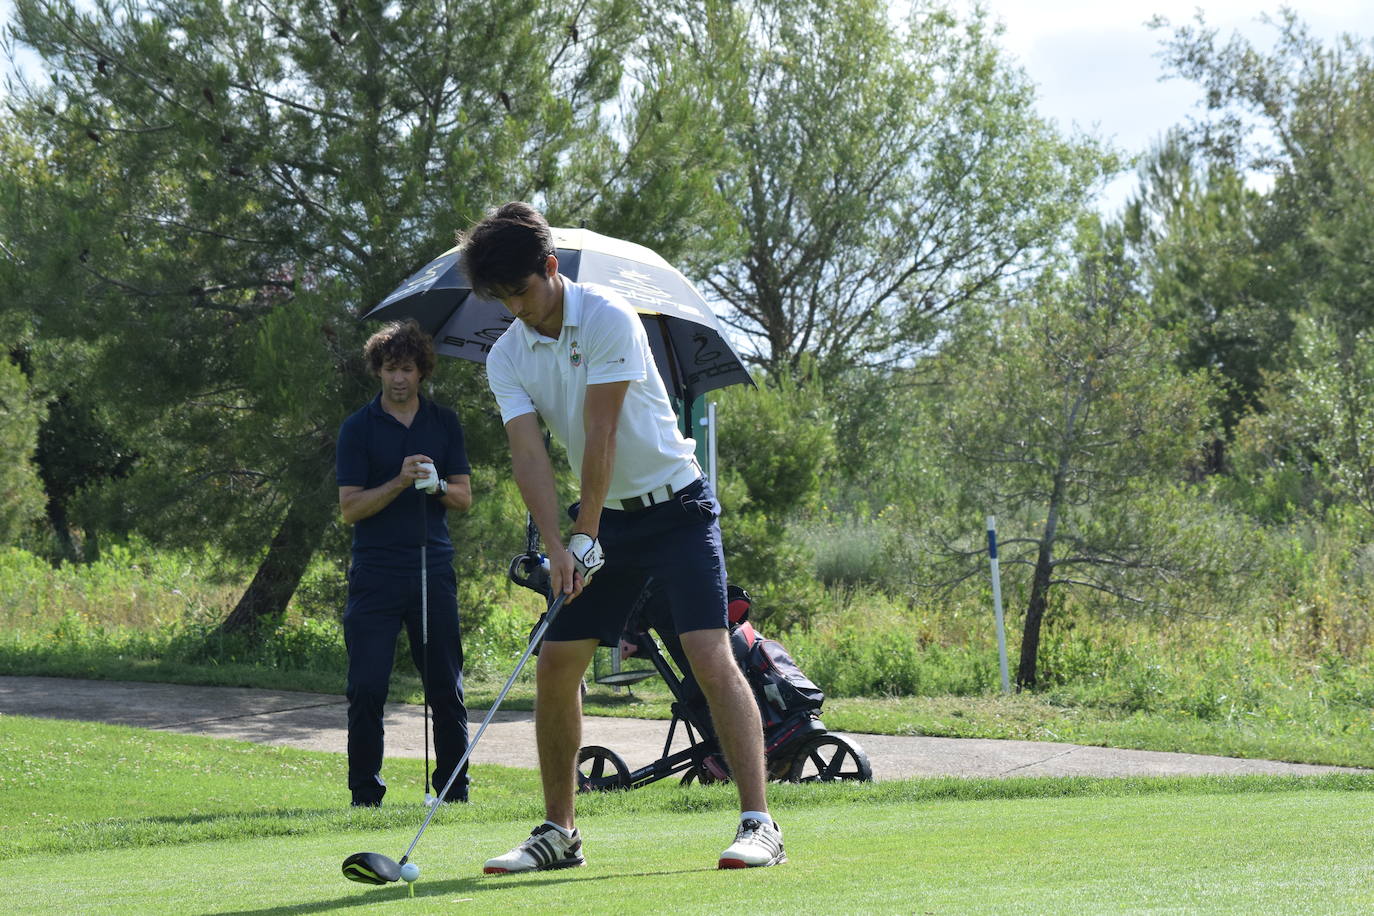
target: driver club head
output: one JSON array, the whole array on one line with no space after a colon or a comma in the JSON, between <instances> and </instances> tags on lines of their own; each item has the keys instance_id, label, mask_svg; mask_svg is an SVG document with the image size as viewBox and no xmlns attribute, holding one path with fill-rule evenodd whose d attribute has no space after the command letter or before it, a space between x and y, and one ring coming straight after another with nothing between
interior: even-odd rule
<instances>
[{"instance_id":1,"label":"driver club head","mask_svg":"<svg viewBox=\"0 0 1374 916\"><path fill-rule=\"evenodd\" d=\"M360 852L349 856L343 861L342 870L345 877L356 882L374 885L382 885L398 881L401 876L401 867L396 861L379 853L367 852Z\"/></svg>"}]
</instances>

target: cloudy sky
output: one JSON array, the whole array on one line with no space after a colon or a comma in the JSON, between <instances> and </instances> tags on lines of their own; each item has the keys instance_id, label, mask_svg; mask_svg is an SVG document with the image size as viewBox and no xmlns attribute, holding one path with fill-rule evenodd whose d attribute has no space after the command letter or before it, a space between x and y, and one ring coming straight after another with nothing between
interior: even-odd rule
<instances>
[{"instance_id":1,"label":"cloudy sky","mask_svg":"<svg viewBox=\"0 0 1374 916\"><path fill-rule=\"evenodd\" d=\"M1177 26L1191 21L1197 8L1203 9L1208 25L1219 28L1224 37L1237 30L1262 48L1271 48L1276 30L1259 19L1263 12L1276 17L1280 5L1230 0L1149 0L1115 3L1110 0L986 0L989 10L1006 25L1002 43L1038 85L1041 111L1064 127L1076 126L1114 141L1119 148L1131 154L1145 150L1171 126L1183 122L1195 108L1199 95L1191 84L1178 80L1161 81L1162 67L1157 55L1165 32L1148 29L1145 23L1158 13ZM1374 3L1369 0L1296 0L1287 4L1325 42L1345 31L1374 40ZM1134 184L1134 178L1125 175L1108 187L1103 196L1104 207L1119 205Z\"/></svg>"},{"instance_id":2,"label":"cloudy sky","mask_svg":"<svg viewBox=\"0 0 1374 916\"><path fill-rule=\"evenodd\" d=\"M1225 36L1236 30L1267 48L1276 31L1259 20L1261 13L1277 14L1279 4L1238 0L984 0L991 12L1006 24L1002 42L1038 85L1042 112L1066 128L1073 126L1096 132L1130 154L1141 151L1194 110L1198 95L1191 85L1175 80L1161 82L1161 64L1156 56L1163 33L1149 30L1144 23L1158 13L1177 25L1189 21L1197 9L1203 9L1209 24L1220 28ZM1374 40L1374 0L1294 0L1289 4L1323 41L1347 31ZM1106 205L1121 201L1134 180L1122 177L1103 194ZM7 21L12 7L10 0L0 0L0 21Z\"/></svg>"}]
</instances>

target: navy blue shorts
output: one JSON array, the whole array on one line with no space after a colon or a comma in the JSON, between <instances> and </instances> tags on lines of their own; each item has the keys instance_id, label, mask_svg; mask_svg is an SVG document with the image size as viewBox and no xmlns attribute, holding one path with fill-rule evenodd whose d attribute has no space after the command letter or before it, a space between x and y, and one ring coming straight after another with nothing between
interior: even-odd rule
<instances>
[{"instance_id":1,"label":"navy blue shorts","mask_svg":"<svg viewBox=\"0 0 1374 916\"><path fill-rule=\"evenodd\" d=\"M545 636L548 641L568 641L593 638L608 646L617 644L628 616L651 580L655 599L668 605L677 633L695 630L728 628L726 574L719 523L720 506L707 481L702 477L662 503L634 512L605 508L600 519L599 536L607 560L580 597L564 606Z\"/></svg>"}]
</instances>

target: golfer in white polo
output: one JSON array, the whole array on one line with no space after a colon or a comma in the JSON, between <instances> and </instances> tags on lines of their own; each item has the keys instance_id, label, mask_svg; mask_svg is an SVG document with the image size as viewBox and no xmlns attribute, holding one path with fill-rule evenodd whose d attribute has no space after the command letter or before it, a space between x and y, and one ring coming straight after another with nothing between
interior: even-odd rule
<instances>
[{"instance_id":1,"label":"golfer in white polo","mask_svg":"<svg viewBox=\"0 0 1374 916\"><path fill-rule=\"evenodd\" d=\"M548 548L553 591L568 595L565 607L545 634L537 664L536 729L546 820L513 850L486 862L484 871L493 874L580 866L586 862L575 820L576 756L581 743L581 681L598 644L615 645L633 601L649 576L671 607L672 617L693 672L704 693L738 793L742 812L734 841L718 858L721 869L785 863L781 831L768 815L762 727L756 704L729 647L725 572L716 499L694 460L694 443L681 435L642 325L633 309L611 289L576 283L560 275L551 233L543 216L525 203L509 203L488 215L466 235L463 266L476 294L500 299L517 319L491 349L486 368L510 442L514 477ZM565 548L553 473L536 414L564 446L580 483L580 501L568 511L574 518Z\"/></svg>"}]
</instances>

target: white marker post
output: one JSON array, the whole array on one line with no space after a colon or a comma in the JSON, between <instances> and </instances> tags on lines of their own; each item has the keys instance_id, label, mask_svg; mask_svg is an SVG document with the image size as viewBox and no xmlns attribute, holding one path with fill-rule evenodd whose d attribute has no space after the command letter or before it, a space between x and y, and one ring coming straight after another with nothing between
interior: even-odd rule
<instances>
[{"instance_id":1,"label":"white marker post","mask_svg":"<svg viewBox=\"0 0 1374 916\"><path fill-rule=\"evenodd\" d=\"M718 444L716 402L709 402L708 407L708 443L710 468L709 473L709 481L713 492L718 492L717 484Z\"/></svg>"},{"instance_id":2,"label":"white marker post","mask_svg":"<svg viewBox=\"0 0 1374 916\"><path fill-rule=\"evenodd\" d=\"M993 596L1002 690L1004 694L1010 694L1009 674L1003 611L1000 584L1000 570L996 537L995 517L990 515L987 519L987 528L988 550L990 560Z\"/></svg>"},{"instance_id":3,"label":"white marker post","mask_svg":"<svg viewBox=\"0 0 1374 916\"><path fill-rule=\"evenodd\" d=\"M718 440L717 435L716 402L709 402L707 406L707 415L699 419L699 425L706 430L707 462L706 474L712 490L717 492L717 497L719 501L719 494L717 488L717 446Z\"/></svg>"}]
</instances>

